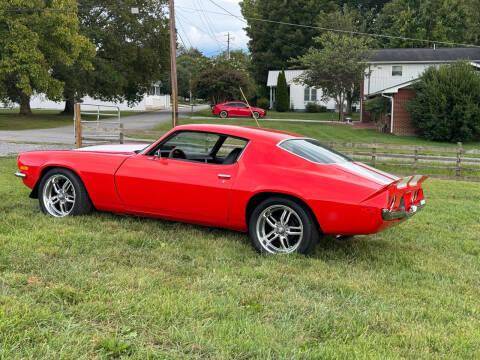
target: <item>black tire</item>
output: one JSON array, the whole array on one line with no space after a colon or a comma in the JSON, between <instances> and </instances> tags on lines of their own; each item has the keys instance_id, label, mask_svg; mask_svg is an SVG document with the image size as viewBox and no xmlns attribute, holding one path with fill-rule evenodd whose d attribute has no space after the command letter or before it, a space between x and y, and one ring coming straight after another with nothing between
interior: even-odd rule
<instances>
[{"instance_id":1,"label":"black tire","mask_svg":"<svg viewBox=\"0 0 480 360\"><path fill-rule=\"evenodd\" d=\"M91 201L83 183L77 175L71 171L63 168L55 168L46 172L43 176L39 184L39 189L38 196L40 208L44 214L52 216L56 216L49 212L45 203L44 202L44 196L43 196L45 187L49 180L56 175L62 175L68 179L74 187L75 195L73 206L67 216L74 216L87 214L91 212L93 208Z\"/></svg>"},{"instance_id":2,"label":"black tire","mask_svg":"<svg viewBox=\"0 0 480 360\"><path fill-rule=\"evenodd\" d=\"M286 206L296 212L303 225L303 235L299 241L298 247L293 252L304 254L308 254L311 253L318 242L320 234L317 224L310 210L298 201L289 198L278 196L274 196L265 200L258 204L249 217L248 222L249 235L253 246L257 251L263 254L273 254L263 247L257 232L257 225L260 217L264 210L276 205Z\"/></svg>"},{"instance_id":3,"label":"black tire","mask_svg":"<svg viewBox=\"0 0 480 360\"><path fill-rule=\"evenodd\" d=\"M260 114L259 113L255 111L254 113L253 111L253 116L251 116L257 119L261 118L260 117Z\"/></svg>"},{"instance_id":4,"label":"black tire","mask_svg":"<svg viewBox=\"0 0 480 360\"><path fill-rule=\"evenodd\" d=\"M223 118L228 118L228 112L224 110L220 112L219 117L225 119Z\"/></svg>"}]
</instances>

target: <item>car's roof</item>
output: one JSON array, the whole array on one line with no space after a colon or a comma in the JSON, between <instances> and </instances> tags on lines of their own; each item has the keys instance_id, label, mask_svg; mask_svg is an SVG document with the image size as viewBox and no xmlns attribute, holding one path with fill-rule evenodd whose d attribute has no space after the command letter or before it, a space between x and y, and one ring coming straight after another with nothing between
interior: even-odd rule
<instances>
[{"instance_id":1,"label":"car's roof","mask_svg":"<svg viewBox=\"0 0 480 360\"><path fill-rule=\"evenodd\" d=\"M300 135L293 133L273 129L253 127L247 127L231 125L215 124L187 124L177 126L174 130L183 130L202 131L226 134L231 136L240 137L252 140L258 140L269 141L277 143L280 141L287 139L301 137Z\"/></svg>"}]
</instances>

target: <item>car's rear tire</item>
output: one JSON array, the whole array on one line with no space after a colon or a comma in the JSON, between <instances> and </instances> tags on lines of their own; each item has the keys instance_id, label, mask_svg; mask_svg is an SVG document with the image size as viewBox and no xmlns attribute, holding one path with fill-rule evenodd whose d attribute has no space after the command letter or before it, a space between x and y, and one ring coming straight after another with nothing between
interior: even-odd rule
<instances>
[{"instance_id":1,"label":"car's rear tire","mask_svg":"<svg viewBox=\"0 0 480 360\"><path fill-rule=\"evenodd\" d=\"M278 196L274 196L263 201L255 207L249 219L249 234L254 248L261 253L268 254L294 253L295 252L305 254L311 253L318 242L319 234L319 230L311 212L301 203L289 198Z\"/></svg>"},{"instance_id":2,"label":"car's rear tire","mask_svg":"<svg viewBox=\"0 0 480 360\"><path fill-rule=\"evenodd\" d=\"M228 117L228 112L224 110L222 110L219 114L220 118L224 118L223 119Z\"/></svg>"},{"instance_id":3,"label":"car's rear tire","mask_svg":"<svg viewBox=\"0 0 480 360\"><path fill-rule=\"evenodd\" d=\"M51 216L58 217L81 215L91 212L93 207L87 192L82 182L78 176L69 170L61 168L55 168L48 171L42 178L39 185L39 202L42 212Z\"/></svg>"}]
</instances>

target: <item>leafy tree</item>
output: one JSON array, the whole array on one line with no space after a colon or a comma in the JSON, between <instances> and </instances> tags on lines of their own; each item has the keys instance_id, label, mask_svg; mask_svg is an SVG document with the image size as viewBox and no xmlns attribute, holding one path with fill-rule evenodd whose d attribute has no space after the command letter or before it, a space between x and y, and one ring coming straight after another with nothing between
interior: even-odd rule
<instances>
[{"instance_id":1,"label":"leafy tree","mask_svg":"<svg viewBox=\"0 0 480 360\"><path fill-rule=\"evenodd\" d=\"M479 44L478 24L479 25L478 13L480 9L478 0L393 0L384 6L376 22L376 32L391 35L448 42ZM423 47L430 45L424 42L395 39L382 39L383 47Z\"/></svg>"},{"instance_id":2,"label":"leafy tree","mask_svg":"<svg viewBox=\"0 0 480 360\"><path fill-rule=\"evenodd\" d=\"M193 89L198 98L208 99L213 104L220 103L229 100L235 100L242 99L239 88L241 87L246 96L248 97L252 95L254 87L248 73L242 70L237 69L225 62L216 62L214 58L205 69L199 73L193 84Z\"/></svg>"},{"instance_id":3,"label":"leafy tree","mask_svg":"<svg viewBox=\"0 0 480 360\"><path fill-rule=\"evenodd\" d=\"M455 142L472 140L480 135L480 74L469 64L465 62L461 62L443 66L439 68L431 67L425 71L419 81L415 85L416 97L410 101L407 107L411 115L413 123L417 126L422 136L430 140Z\"/></svg>"},{"instance_id":4,"label":"leafy tree","mask_svg":"<svg viewBox=\"0 0 480 360\"><path fill-rule=\"evenodd\" d=\"M52 69L56 67L68 68L77 62L84 68L89 68L91 59L96 51L87 38L79 34L79 27L76 1L71 0L53 1L31 0L3 0L0 4L0 86L3 97L10 101L20 103L20 114L31 114L30 103L30 97L35 92L45 93L51 99L57 100L61 98L64 85L62 81L53 77Z\"/></svg>"},{"instance_id":5,"label":"leafy tree","mask_svg":"<svg viewBox=\"0 0 480 360\"><path fill-rule=\"evenodd\" d=\"M64 98L66 102L65 112L72 112L75 100L87 95L104 100L137 102L149 88L151 84L163 78L169 69L168 19L165 14L165 6L166 0L130 0L119 2L107 0L79 0L79 15L81 26L81 33L90 39L96 45L97 53L93 61L94 69L86 71L78 62L73 68L55 67L54 71L55 77L65 82ZM138 14L132 14L131 7L136 7L140 10Z\"/></svg>"},{"instance_id":6,"label":"leafy tree","mask_svg":"<svg viewBox=\"0 0 480 360\"><path fill-rule=\"evenodd\" d=\"M276 94L275 109L279 112L285 112L289 110L289 105L290 101L289 100L288 87L285 75L285 72L282 70L279 74L279 75L277 79Z\"/></svg>"},{"instance_id":7,"label":"leafy tree","mask_svg":"<svg viewBox=\"0 0 480 360\"><path fill-rule=\"evenodd\" d=\"M177 66L178 88L178 92L180 96L190 98L194 96L193 87L194 80L202 70L206 68L209 61L201 52L196 49L187 49L181 48L177 57Z\"/></svg>"},{"instance_id":8,"label":"leafy tree","mask_svg":"<svg viewBox=\"0 0 480 360\"><path fill-rule=\"evenodd\" d=\"M332 98L336 101L339 111L339 118L342 122L344 118L344 108L347 97L360 82L363 77L366 66L366 61L369 55L368 46L364 39L345 35L341 35L334 33L326 33L321 36L314 39L317 47L309 49L309 51L298 59L301 64L306 70L304 74L297 80L309 86L314 87L321 88L325 98Z\"/></svg>"},{"instance_id":9,"label":"leafy tree","mask_svg":"<svg viewBox=\"0 0 480 360\"><path fill-rule=\"evenodd\" d=\"M264 88L269 70L287 68L289 64L289 59L304 54L308 49L314 36L318 34L317 29L301 28L281 24L257 21L253 19L258 18L300 24L314 24L320 11L332 6L330 0L299 0L295 1L277 0L244 0L241 4L241 10L247 22L246 32L250 39L248 46L252 57L252 71L255 81Z\"/></svg>"}]
</instances>

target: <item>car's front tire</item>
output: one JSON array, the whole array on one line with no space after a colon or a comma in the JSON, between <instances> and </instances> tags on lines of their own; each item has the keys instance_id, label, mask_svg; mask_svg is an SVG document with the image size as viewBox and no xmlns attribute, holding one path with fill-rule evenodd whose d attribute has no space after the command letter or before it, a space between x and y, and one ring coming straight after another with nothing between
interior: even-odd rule
<instances>
[{"instance_id":1,"label":"car's front tire","mask_svg":"<svg viewBox=\"0 0 480 360\"><path fill-rule=\"evenodd\" d=\"M56 168L48 171L42 178L39 185L39 202L41 210L46 214L56 217L61 217L88 214L92 209L92 205L87 192L82 182L76 174L69 170L61 168Z\"/></svg>"},{"instance_id":2,"label":"car's front tire","mask_svg":"<svg viewBox=\"0 0 480 360\"><path fill-rule=\"evenodd\" d=\"M253 117L257 119L261 118L260 117L260 114L258 112L254 111L253 113Z\"/></svg>"},{"instance_id":3,"label":"car's front tire","mask_svg":"<svg viewBox=\"0 0 480 360\"><path fill-rule=\"evenodd\" d=\"M228 112L224 110L219 113L220 118L223 118L224 119L228 117Z\"/></svg>"},{"instance_id":4,"label":"car's front tire","mask_svg":"<svg viewBox=\"0 0 480 360\"><path fill-rule=\"evenodd\" d=\"M275 196L267 199L258 204L252 213L249 219L249 234L254 248L261 253L268 254L286 254L296 252L306 254L312 252L318 241L319 235L319 231L313 216L307 208L299 202L289 198L279 196Z\"/></svg>"}]
</instances>

